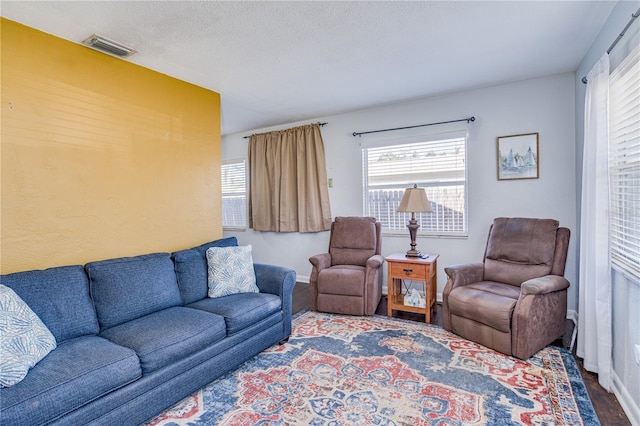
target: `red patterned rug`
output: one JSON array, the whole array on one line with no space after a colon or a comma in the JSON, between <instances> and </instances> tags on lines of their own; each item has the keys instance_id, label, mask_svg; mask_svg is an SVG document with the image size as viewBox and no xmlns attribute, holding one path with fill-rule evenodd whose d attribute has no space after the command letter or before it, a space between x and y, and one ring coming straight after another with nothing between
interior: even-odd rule
<instances>
[{"instance_id":1,"label":"red patterned rug","mask_svg":"<svg viewBox=\"0 0 640 426\"><path fill-rule=\"evenodd\" d=\"M147 425L385 425L600 425L572 355L564 348L546 347L527 361L509 357L454 335L439 327L382 317L356 317L306 312L294 318L292 336L287 344L272 347L248 361L237 370L215 381L151 421Z\"/></svg>"}]
</instances>

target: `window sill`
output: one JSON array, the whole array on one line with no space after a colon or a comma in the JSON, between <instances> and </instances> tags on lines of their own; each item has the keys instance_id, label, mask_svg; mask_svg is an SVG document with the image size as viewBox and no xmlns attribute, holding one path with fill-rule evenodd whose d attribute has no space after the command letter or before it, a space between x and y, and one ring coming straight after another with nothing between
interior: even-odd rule
<instances>
[{"instance_id":1,"label":"window sill","mask_svg":"<svg viewBox=\"0 0 640 426\"><path fill-rule=\"evenodd\" d=\"M449 239L468 239L468 233L460 233L442 234L438 234L418 233L417 236L418 239L423 238ZM382 236L399 237L408 237L409 231L407 230L402 232L400 231L382 231Z\"/></svg>"},{"instance_id":2,"label":"window sill","mask_svg":"<svg viewBox=\"0 0 640 426\"><path fill-rule=\"evenodd\" d=\"M248 229L245 227L227 227L223 226L223 231L243 232L244 232Z\"/></svg>"}]
</instances>

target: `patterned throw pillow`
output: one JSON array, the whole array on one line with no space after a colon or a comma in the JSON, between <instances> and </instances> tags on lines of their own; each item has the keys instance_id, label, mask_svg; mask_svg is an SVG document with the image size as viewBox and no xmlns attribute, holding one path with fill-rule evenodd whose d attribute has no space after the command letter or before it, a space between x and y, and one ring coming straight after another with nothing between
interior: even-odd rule
<instances>
[{"instance_id":1,"label":"patterned throw pillow","mask_svg":"<svg viewBox=\"0 0 640 426\"><path fill-rule=\"evenodd\" d=\"M259 292L256 282L255 273L253 267L252 252L252 245L247 246L227 247L211 247L206 252L208 268L208 296L212 298L234 294L241 293Z\"/></svg>"},{"instance_id":2,"label":"patterned throw pillow","mask_svg":"<svg viewBox=\"0 0 640 426\"><path fill-rule=\"evenodd\" d=\"M53 335L39 318L13 290L0 283L0 387L8 387L14 385L24 379L29 369L33 367L51 351L56 348L56 341Z\"/></svg>"}]
</instances>

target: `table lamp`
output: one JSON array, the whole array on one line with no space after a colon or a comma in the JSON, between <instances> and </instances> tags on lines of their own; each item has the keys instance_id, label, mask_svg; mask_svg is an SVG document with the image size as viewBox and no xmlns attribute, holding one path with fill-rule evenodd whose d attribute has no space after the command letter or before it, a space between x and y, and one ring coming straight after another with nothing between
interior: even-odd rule
<instances>
[{"instance_id":1,"label":"table lamp","mask_svg":"<svg viewBox=\"0 0 640 426\"><path fill-rule=\"evenodd\" d=\"M415 216L415 212L431 212L432 210L424 188L418 188L416 184L414 184L413 188L407 188L404 193L403 197L397 211L400 212L411 212L411 219L407 226L410 232L411 244L410 243L411 249L406 252L406 257L420 257L421 253L416 248L416 237L417 231L420 226L417 222Z\"/></svg>"}]
</instances>

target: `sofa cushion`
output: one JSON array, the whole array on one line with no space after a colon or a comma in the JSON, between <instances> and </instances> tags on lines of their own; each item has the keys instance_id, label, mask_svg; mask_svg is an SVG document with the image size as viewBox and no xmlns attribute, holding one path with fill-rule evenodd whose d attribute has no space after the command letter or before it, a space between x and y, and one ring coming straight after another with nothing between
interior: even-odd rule
<instances>
[{"instance_id":1,"label":"sofa cushion","mask_svg":"<svg viewBox=\"0 0 640 426\"><path fill-rule=\"evenodd\" d=\"M282 309L280 296L264 293L245 293L243 294L237 294L215 298L207 298L188 305L188 307L214 313L224 317L227 335L232 335L248 327L253 325L278 312Z\"/></svg>"},{"instance_id":2,"label":"sofa cushion","mask_svg":"<svg viewBox=\"0 0 640 426\"><path fill-rule=\"evenodd\" d=\"M0 399L2 403L2 424L43 424L60 417L92 401L141 377L141 371L138 358L132 350L117 345L98 336L85 336L68 340L61 344L32 369L24 380L12 387L0 389Z\"/></svg>"},{"instance_id":3,"label":"sofa cushion","mask_svg":"<svg viewBox=\"0 0 640 426\"><path fill-rule=\"evenodd\" d=\"M484 281L454 288L449 294L448 299L449 309L452 315L470 319L479 322L502 332L511 332L511 318L520 293L519 288L508 284Z\"/></svg>"},{"instance_id":4,"label":"sofa cushion","mask_svg":"<svg viewBox=\"0 0 640 426\"><path fill-rule=\"evenodd\" d=\"M555 252L557 231L559 222L553 219L507 218L495 218L492 225L486 248L484 278L493 281L503 282L518 286L526 280L549 274L552 267Z\"/></svg>"},{"instance_id":5,"label":"sofa cushion","mask_svg":"<svg viewBox=\"0 0 640 426\"><path fill-rule=\"evenodd\" d=\"M186 305L207 297L208 287L208 267L205 253L208 248L213 247L232 247L238 245L236 237L228 237L203 244L190 249L175 252L171 255L175 265L175 271L179 288L183 303Z\"/></svg>"},{"instance_id":6,"label":"sofa cushion","mask_svg":"<svg viewBox=\"0 0 640 426\"><path fill-rule=\"evenodd\" d=\"M371 217L336 217L332 225L332 228L329 251L331 255L331 265L355 265L366 266L367 259L376 254L377 244L377 238L376 219Z\"/></svg>"},{"instance_id":7,"label":"sofa cushion","mask_svg":"<svg viewBox=\"0 0 640 426\"><path fill-rule=\"evenodd\" d=\"M208 286L207 285L207 267L206 258L199 252L192 249L172 253L172 257L174 262L176 275L183 304L188 304L207 297Z\"/></svg>"},{"instance_id":8,"label":"sofa cushion","mask_svg":"<svg viewBox=\"0 0 640 426\"><path fill-rule=\"evenodd\" d=\"M0 343L0 386L12 386L24 379L28 371L47 355L52 350L56 348L55 338L38 317L14 291L0 283Z\"/></svg>"},{"instance_id":9,"label":"sofa cushion","mask_svg":"<svg viewBox=\"0 0 640 426\"><path fill-rule=\"evenodd\" d=\"M163 309L181 305L181 299L175 275L174 266L168 253L157 253L141 256L113 259L88 263L85 267L90 281L90 287L101 329L106 329Z\"/></svg>"},{"instance_id":10,"label":"sofa cushion","mask_svg":"<svg viewBox=\"0 0 640 426\"><path fill-rule=\"evenodd\" d=\"M93 303L89 295L89 287L87 277L82 266L65 266L41 270L34 270L9 274L0 276L0 282L13 290L30 308L42 321L52 333L58 344L70 339L85 335L95 335L100 331Z\"/></svg>"},{"instance_id":11,"label":"sofa cushion","mask_svg":"<svg viewBox=\"0 0 640 426\"><path fill-rule=\"evenodd\" d=\"M318 274L317 289L318 293L351 296L363 297L365 290L365 267L353 265L338 265L323 270Z\"/></svg>"},{"instance_id":12,"label":"sofa cushion","mask_svg":"<svg viewBox=\"0 0 640 426\"><path fill-rule=\"evenodd\" d=\"M234 294L243 293L255 293L259 292L256 282L252 256L252 245L237 247L211 247L206 252L208 268L208 296L212 298Z\"/></svg>"},{"instance_id":13,"label":"sofa cushion","mask_svg":"<svg viewBox=\"0 0 640 426\"><path fill-rule=\"evenodd\" d=\"M199 252L204 256L207 250L212 247L233 247L238 246L237 237L229 237L225 238L219 239L213 241L202 244L192 248Z\"/></svg>"},{"instance_id":14,"label":"sofa cushion","mask_svg":"<svg viewBox=\"0 0 640 426\"><path fill-rule=\"evenodd\" d=\"M220 316L198 310L185 307L171 307L102 331L100 335L118 344L133 349L139 358L144 375L171 364L205 348L223 339L226 334L224 319Z\"/></svg>"}]
</instances>

